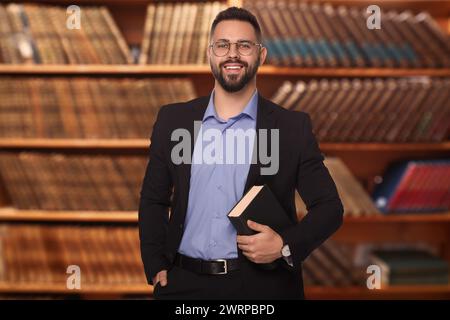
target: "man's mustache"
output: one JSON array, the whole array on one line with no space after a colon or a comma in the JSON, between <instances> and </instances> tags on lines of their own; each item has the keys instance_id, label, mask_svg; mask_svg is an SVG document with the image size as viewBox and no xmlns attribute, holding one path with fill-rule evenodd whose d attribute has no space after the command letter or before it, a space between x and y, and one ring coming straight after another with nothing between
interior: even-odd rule
<instances>
[{"instance_id":1,"label":"man's mustache","mask_svg":"<svg viewBox=\"0 0 450 320\"><path fill-rule=\"evenodd\" d=\"M241 64L245 67L249 66L248 65L248 64L242 61L236 60L232 61L231 60L224 62L220 64L220 67L223 67L225 64L230 63L237 63Z\"/></svg>"}]
</instances>

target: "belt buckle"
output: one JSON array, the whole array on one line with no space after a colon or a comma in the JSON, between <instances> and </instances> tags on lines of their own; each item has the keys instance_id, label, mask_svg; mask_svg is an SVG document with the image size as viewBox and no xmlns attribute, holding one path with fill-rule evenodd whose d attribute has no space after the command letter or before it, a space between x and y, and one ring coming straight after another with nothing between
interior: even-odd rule
<instances>
[{"instance_id":1,"label":"belt buckle","mask_svg":"<svg viewBox=\"0 0 450 320\"><path fill-rule=\"evenodd\" d=\"M213 261L219 262L223 262L224 270L223 272L215 273L216 275L227 274L228 270L227 265L227 261L224 259L218 259Z\"/></svg>"}]
</instances>

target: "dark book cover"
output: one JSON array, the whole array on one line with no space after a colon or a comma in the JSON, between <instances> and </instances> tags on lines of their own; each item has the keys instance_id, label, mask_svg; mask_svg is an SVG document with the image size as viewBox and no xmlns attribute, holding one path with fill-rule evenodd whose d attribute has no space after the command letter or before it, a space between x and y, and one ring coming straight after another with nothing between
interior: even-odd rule
<instances>
[{"instance_id":1,"label":"dark book cover","mask_svg":"<svg viewBox=\"0 0 450 320\"><path fill-rule=\"evenodd\" d=\"M237 230L238 235L252 235L257 233L248 227L247 222L249 219L258 223L269 226L278 233L285 228L293 224L284 210L279 203L275 196L267 185L263 185L259 186L253 186L230 211L228 215L231 222Z\"/></svg>"}]
</instances>

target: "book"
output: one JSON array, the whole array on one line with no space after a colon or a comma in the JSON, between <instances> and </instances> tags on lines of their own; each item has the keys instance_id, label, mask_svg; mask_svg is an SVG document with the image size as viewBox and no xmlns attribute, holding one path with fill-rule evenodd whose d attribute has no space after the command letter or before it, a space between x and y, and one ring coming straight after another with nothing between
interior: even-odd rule
<instances>
[{"instance_id":1,"label":"book","mask_svg":"<svg viewBox=\"0 0 450 320\"><path fill-rule=\"evenodd\" d=\"M278 233L287 227L293 224L293 223L278 201L273 193L267 185L258 185L252 187L230 211L228 217L235 228L236 228L238 235L252 235L258 233L249 227L246 221L251 220L264 225L267 225Z\"/></svg>"}]
</instances>

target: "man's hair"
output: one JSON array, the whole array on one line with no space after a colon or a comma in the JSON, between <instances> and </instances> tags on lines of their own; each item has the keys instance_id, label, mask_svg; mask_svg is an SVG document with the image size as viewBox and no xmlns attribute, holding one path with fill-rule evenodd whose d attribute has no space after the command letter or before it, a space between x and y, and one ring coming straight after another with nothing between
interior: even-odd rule
<instances>
[{"instance_id":1,"label":"man's hair","mask_svg":"<svg viewBox=\"0 0 450 320\"><path fill-rule=\"evenodd\" d=\"M210 40L218 23L222 21L229 20L235 20L242 21L250 23L253 27L255 31L257 42L261 44L262 38L262 34L261 29L256 17L249 11L243 8L239 8L234 6L220 12L216 17L212 24L210 31Z\"/></svg>"}]
</instances>

